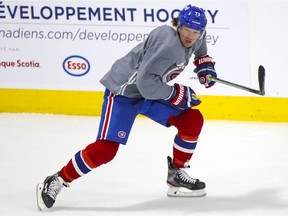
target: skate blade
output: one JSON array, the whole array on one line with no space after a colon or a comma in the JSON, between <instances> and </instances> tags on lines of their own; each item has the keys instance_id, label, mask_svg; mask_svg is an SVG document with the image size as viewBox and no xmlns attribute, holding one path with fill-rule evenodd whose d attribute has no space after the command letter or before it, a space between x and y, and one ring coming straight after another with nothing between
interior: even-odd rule
<instances>
[{"instance_id":1,"label":"skate blade","mask_svg":"<svg viewBox=\"0 0 288 216\"><path fill-rule=\"evenodd\" d=\"M45 205L44 203L41 195L43 190L44 184L42 183L38 183L36 187L36 197L38 210L43 211L48 209Z\"/></svg>"},{"instance_id":2,"label":"skate blade","mask_svg":"<svg viewBox=\"0 0 288 216\"><path fill-rule=\"evenodd\" d=\"M182 187L169 187L167 192L167 196L170 197L188 197L186 198L193 197L202 197L206 196L206 193L205 189L194 190L190 190Z\"/></svg>"}]
</instances>

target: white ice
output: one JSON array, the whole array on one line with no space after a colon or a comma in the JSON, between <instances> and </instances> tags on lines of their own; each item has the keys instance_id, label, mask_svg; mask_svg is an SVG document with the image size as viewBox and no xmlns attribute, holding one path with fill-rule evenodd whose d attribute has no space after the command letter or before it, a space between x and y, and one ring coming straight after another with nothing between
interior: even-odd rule
<instances>
[{"instance_id":1,"label":"white ice","mask_svg":"<svg viewBox=\"0 0 288 216\"><path fill-rule=\"evenodd\" d=\"M0 211L2 216L23 216L46 215L60 216L99 215L135 216L142 215L181 215L206 216L211 215L280 216L288 216L288 123L235 122L231 121L205 121L201 136L195 153L190 163L191 167L188 172L191 176L205 181L207 185L207 196L203 198L167 198L166 193L166 177L167 173L166 156L171 155L173 139L176 132L175 128L165 128L146 118L137 118L127 145L121 147L116 157L113 161L94 170L87 175L73 182L69 188L64 188L59 195L53 208L46 212L38 212L36 205L36 184L47 176L61 169L76 152L95 140L99 121L99 117L29 114L9 114L0 114L0 168L1 172L0 183Z\"/></svg>"}]
</instances>

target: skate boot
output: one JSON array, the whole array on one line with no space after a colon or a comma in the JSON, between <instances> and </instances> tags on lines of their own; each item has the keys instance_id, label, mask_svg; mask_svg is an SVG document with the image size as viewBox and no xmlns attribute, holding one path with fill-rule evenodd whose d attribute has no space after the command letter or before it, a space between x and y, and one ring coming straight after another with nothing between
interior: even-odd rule
<instances>
[{"instance_id":1,"label":"skate boot","mask_svg":"<svg viewBox=\"0 0 288 216\"><path fill-rule=\"evenodd\" d=\"M55 202L57 196L60 192L63 186L68 187L69 187L69 184L62 179L57 172L56 174L47 177L43 183L41 183L37 184L36 192L38 209L40 210L44 210L52 207Z\"/></svg>"},{"instance_id":2,"label":"skate boot","mask_svg":"<svg viewBox=\"0 0 288 216\"><path fill-rule=\"evenodd\" d=\"M172 158L168 156L167 158L168 160L168 172L167 183L169 187L167 192L167 196L172 197L201 197L206 195L205 187L205 183L200 181L197 179L191 178L184 170L177 168L173 165Z\"/></svg>"}]
</instances>

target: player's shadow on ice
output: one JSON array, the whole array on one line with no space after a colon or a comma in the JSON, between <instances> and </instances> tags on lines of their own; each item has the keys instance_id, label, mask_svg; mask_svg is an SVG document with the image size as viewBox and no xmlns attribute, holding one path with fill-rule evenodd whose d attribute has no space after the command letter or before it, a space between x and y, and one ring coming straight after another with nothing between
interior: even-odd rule
<instances>
[{"instance_id":1,"label":"player's shadow on ice","mask_svg":"<svg viewBox=\"0 0 288 216\"><path fill-rule=\"evenodd\" d=\"M207 212L211 211L222 212L229 212L251 210L256 209L260 209L264 211L274 209L288 209L288 205L283 201L281 201L281 197L279 197L277 191L273 190L268 190L260 190L254 191L248 194L240 196L226 197L217 197L208 195L203 198L172 198L164 197L160 199L155 199L134 204L125 205L121 206L102 207L97 205L89 207L57 207L53 208L53 211L92 211L99 212L103 211L108 212L126 212L164 211L168 213L173 212L191 213L191 211L195 212Z\"/></svg>"}]
</instances>

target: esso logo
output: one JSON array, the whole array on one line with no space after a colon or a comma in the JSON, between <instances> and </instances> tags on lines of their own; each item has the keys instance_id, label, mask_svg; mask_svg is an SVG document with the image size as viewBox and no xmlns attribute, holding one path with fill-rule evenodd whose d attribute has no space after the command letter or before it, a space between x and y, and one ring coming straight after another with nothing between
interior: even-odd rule
<instances>
[{"instance_id":1,"label":"esso logo","mask_svg":"<svg viewBox=\"0 0 288 216\"><path fill-rule=\"evenodd\" d=\"M85 58L81 56L75 55L74 55L66 58L63 63L63 68L67 74L74 76L83 76L88 73L90 69L90 65L89 61Z\"/></svg>"}]
</instances>

